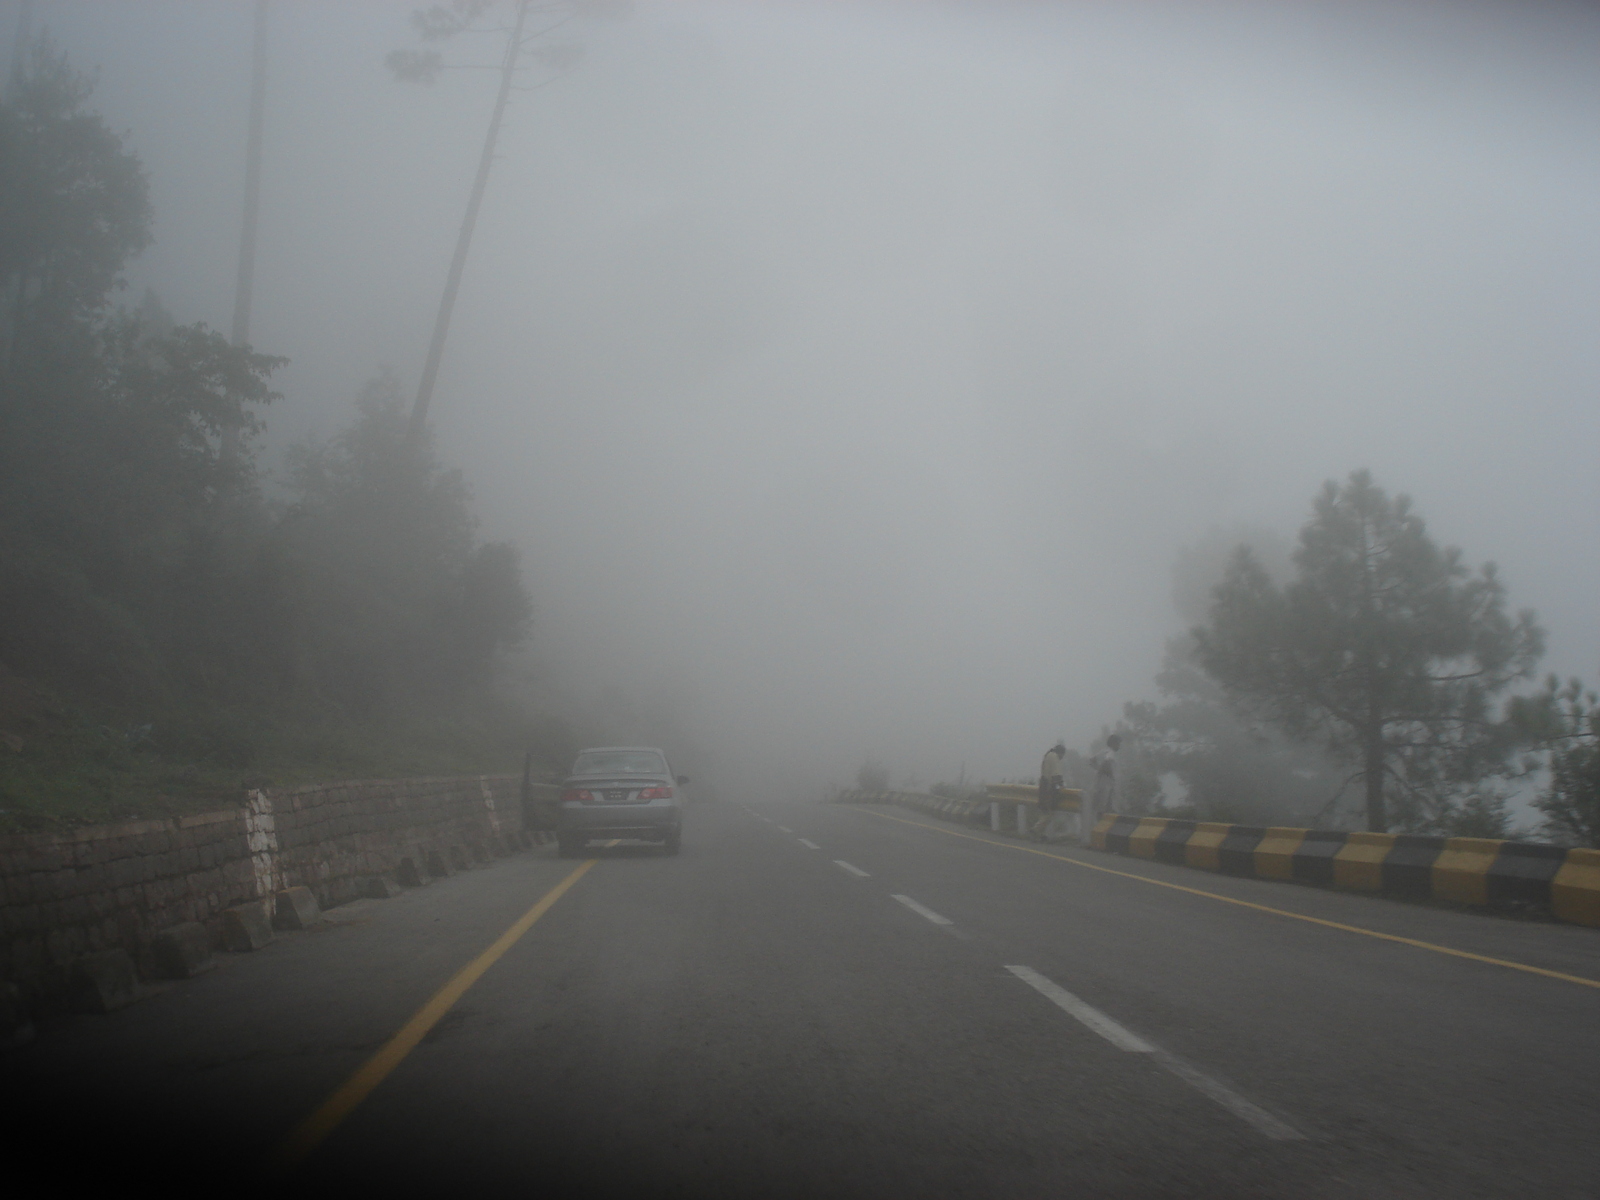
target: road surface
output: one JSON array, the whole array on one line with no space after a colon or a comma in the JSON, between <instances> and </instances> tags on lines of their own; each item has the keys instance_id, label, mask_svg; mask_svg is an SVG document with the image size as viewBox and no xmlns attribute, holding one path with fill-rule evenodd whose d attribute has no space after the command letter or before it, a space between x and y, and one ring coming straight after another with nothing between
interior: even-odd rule
<instances>
[{"instance_id":1,"label":"road surface","mask_svg":"<svg viewBox=\"0 0 1600 1200\"><path fill-rule=\"evenodd\" d=\"M386 900L334 909L329 921L108 1016L61 1019L6 1060L11 1096L29 1100L8 1141L59 1180L99 1173L112 1183L305 1194L759 1197L1600 1197L1600 932L1208 874L1066 847L1044 848L894 809L751 800L692 808L680 858L623 846L597 850L587 866L543 848ZM469 968L477 975L458 999L431 1000Z\"/></svg>"}]
</instances>

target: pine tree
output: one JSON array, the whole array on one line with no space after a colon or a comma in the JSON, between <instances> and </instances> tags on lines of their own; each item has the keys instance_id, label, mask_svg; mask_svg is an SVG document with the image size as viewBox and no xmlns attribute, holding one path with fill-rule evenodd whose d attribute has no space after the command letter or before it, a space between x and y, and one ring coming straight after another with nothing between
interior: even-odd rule
<instances>
[{"instance_id":1,"label":"pine tree","mask_svg":"<svg viewBox=\"0 0 1600 1200\"><path fill-rule=\"evenodd\" d=\"M1496 718L1495 702L1510 685L1529 676L1543 649L1543 634L1530 611L1511 618L1505 610L1505 592L1492 563L1473 573L1462 563L1459 549L1438 547L1405 496L1390 497L1360 470L1345 485L1325 484L1293 555L1297 577L1279 589L1247 548L1239 548L1215 592L1209 623L1194 630L1197 660L1242 710L1296 738L1321 741L1332 754L1352 760L1365 784L1367 828L1445 829L1463 798L1481 792L1481 782L1503 770L1516 744L1511 725Z\"/></svg>"},{"instance_id":2,"label":"pine tree","mask_svg":"<svg viewBox=\"0 0 1600 1200\"><path fill-rule=\"evenodd\" d=\"M1545 834L1559 842L1600 848L1600 696L1573 677L1564 686L1555 675L1550 675L1544 692L1514 701L1513 718L1535 746L1545 754L1542 763L1549 773L1549 784L1533 804L1545 817ZM1537 754L1530 759L1530 769L1542 764Z\"/></svg>"}]
</instances>

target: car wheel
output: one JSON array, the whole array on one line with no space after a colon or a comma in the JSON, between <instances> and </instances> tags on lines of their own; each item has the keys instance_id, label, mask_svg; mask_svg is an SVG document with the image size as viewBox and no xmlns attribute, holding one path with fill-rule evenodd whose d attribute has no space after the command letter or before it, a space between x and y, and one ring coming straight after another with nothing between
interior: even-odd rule
<instances>
[{"instance_id":1,"label":"car wheel","mask_svg":"<svg viewBox=\"0 0 1600 1200\"><path fill-rule=\"evenodd\" d=\"M681 830L675 828L666 835L663 844L665 852L669 855L675 855L679 853L681 840Z\"/></svg>"},{"instance_id":2,"label":"car wheel","mask_svg":"<svg viewBox=\"0 0 1600 1200\"><path fill-rule=\"evenodd\" d=\"M567 834L558 834L558 856L562 858L571 858L579 856L585 845L585 841Z\"/></svg>"}]
</instances>

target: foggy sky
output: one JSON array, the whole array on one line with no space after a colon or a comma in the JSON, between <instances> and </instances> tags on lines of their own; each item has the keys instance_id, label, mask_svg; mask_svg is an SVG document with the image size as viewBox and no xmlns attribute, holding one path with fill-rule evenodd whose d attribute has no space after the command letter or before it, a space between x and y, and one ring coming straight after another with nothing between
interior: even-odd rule
<instances>
[{"instance_id":1,"label":"foggy sky","mask_svg":"<svg viewBox=\"0 0 1600 1200\"><path fill-rule=\"evenodd\" d=\"M1600 13L1565 5L860 5L641 4L629 20L570 26L585 57L554 85L518 95L508 117L431 414L442 451L474 484L486 536L518 543L538 609L531 666L551 703L586 704L610 685L673 719L733 768L796 781L847 780L867 752L886 759L896 781L1031 775L1049 739L1083 746L1132 699L1150 697L1164 637L1180 629L1169 574L1180 547L1241 522L1295 533L1322 481L1369 466L1382 487L1411 494L1436 537L1501 566L1513 608L1534 607L1550 632L1546 669L1600 676L1600 342ZM492 73L462 70L427 88L392 83L381 66L388 49L415 45L404 4L280 3L273 7L254 345L293 358L269 423L274 446L339 428L361 383L389 363L414 388L492 98ZM36 13L79 67L100 69L94 105L129 135L151 174L157 240L130 272L129 300L151 285L178 319L229 328L242 187L250 18L248 4L37 2ZM490 39L446 54L492 63Z\"/></svg>"}]
</instances>

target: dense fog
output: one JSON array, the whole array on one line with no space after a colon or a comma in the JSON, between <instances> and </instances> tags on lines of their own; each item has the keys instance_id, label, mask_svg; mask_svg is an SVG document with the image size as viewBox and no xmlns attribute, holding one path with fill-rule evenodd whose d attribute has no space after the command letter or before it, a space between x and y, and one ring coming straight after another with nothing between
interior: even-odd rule
<instances>
[{"instance_id":1,"label":"dense fog","mask_svg":"<svg viewBox=\"0 0 1600 1200\"><path fill-rule=\"evenodd\" d=\"M1292 541L1323 482L1367 467L1381 487L1410 495L1436 538L1500 566L1512 609L1534 608L1549 634L1543 669L1593 680L1600 671L1600 410L1599 13L1590 5L643 4L580 16L548 36L583 53L556 73L530 66L507 114L430 415L441 459L462 466L487 538L515 543L535 607L530 640L505 673L536 705L597 736L675 744L725 790L762 778L798 795L849 781L868 756L886 762L895 783L1031 777L1050 740L1083 748L1154 690L1165 642L1197 618L1173 571L1189 547ZM364 385L386 367L414 390L493 99L493 70L446 71L431 87L394 81L384 55L420 45L406 4L278 2L270 10L260 246L250 343L290 359L266 419L266 461L281 474L291 444L343 428ZM31 19L99 83L91 101L149 171L155 242L128 269L124 304L152 289L177 320L229 328L242 201L252 5L37 0ZM489 33L450 40L446 61L493 65L500 42Z\"/></svg>"}]
</instances>

